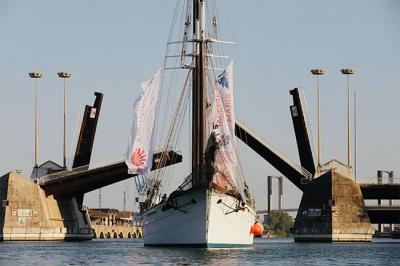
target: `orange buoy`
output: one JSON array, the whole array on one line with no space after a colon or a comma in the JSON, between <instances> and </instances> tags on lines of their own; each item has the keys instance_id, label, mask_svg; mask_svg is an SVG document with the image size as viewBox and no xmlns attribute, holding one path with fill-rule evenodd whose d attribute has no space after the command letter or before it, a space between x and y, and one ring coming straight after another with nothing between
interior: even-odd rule
<instances>
[{"instance_id":1,"label":"orange buoy","mask_svg":"<svg viewBox=\"0 0 400 266\"><path fill-rule=\"evenodd\" d=\"M251 232L254 236L258 236L262 235L262 234L264 230L264 228L262 224L257 222L251 227Z\"/></svg>"}]
</instances>

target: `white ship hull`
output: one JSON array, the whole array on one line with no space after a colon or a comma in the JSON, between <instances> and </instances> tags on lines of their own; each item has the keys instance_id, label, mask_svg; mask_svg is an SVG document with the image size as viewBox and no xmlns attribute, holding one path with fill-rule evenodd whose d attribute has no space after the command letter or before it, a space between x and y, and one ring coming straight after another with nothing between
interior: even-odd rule
<instances>
[{"instance_id":1,"label":"white ship hull","mask_svg":"<svg viewBox=\"0 0 400 266\"><path fill-rule=\"evenodd\" d=\"M255 211L246 205L242 210L235 211L239 200L231 196L213 191L207 190L192 190L194 191L183 192L172 199L173 204L176 208L164 202L150 209L143 214L143 237L145 246L177 246L210 248L215 247L234 247L249 246L253 244L253 236L251 233L251 227L255 221Z\"/></svg>"}]
</instances>

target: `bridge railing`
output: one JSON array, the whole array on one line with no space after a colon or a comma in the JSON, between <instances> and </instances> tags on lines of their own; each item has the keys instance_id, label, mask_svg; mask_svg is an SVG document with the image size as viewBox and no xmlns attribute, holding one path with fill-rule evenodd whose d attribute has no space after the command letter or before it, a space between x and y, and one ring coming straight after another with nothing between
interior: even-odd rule
<instances>
[{"instance_id":1,"label":"bridge railing","mask_svg":"<svg viewBox=\"0 0 400 266\"><path fill-rule=\"evenodd\" d=\"M78 167L73 169L61 171L56 173L51 174L40 177L36 182L40 184L38 185L41 185L45 183L50 180L54 180L59 178L71 175L76 173L85 171L89 169L89 165L85 165L85 166Z\"/></svg>"}]
</instances>

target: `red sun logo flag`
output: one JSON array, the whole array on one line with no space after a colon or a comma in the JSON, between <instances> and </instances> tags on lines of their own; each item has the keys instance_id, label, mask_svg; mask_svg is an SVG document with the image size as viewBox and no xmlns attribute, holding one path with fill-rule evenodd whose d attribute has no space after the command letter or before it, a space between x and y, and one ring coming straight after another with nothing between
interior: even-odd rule
<instances>
[{"instance_id":1,"label":"red sun logo flag","mask_svg":"<svg viewBox=\"0 0 400 266\"><path fill-rule=\"evenodd\" d=\"M153 132L155 119L157 110L161 77L162 77L162 69L160 69L150 80L146 81L141 84L142 92L138 98L135 101L133 105L133 119L130 136L126 153L125 154L125 160L128 170L128 174L149 174L152 169L153 147L154 136Z\"/></svg>"},{"instance_id":2,"label":"red sun logo flag","mask_svg":"<svg viewBox=\"0 0 400 266\"><path fill-rule=\"evenodd\" d=\"M132 162L134 166L139 167L143 165L146 161L147 160L147 156L145 151L144 149L139 147L140 148L136 148L132 154L131 159Z\"/></svg>"}]
</instances>

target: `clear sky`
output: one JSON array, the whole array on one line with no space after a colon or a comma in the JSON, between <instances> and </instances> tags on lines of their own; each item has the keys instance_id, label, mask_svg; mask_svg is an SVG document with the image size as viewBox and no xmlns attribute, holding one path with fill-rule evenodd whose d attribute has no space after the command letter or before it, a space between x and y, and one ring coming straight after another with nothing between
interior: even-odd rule
<instances>
[{"instance_id":1,"label":"clear sky","mask_svg":"<svg viewBox=\"0 0 400 266\"><path fill-rule=\"evenodd\" d=\"M351 79L351 88L357 90L357 170L359 180L363 182L375 181L376 169L394 170L397 183L400 174L400 1L394 0L305 0L301 1L273 0L218 0L220 23L226 39L236 42L234 58L235 65L235 106L237 115L298 163L298 155L289 110L292 103L289 90L299 86L305 90L314 131L316 136L316 80L308 70L321 66L328 72L321 79L322 161L326 162L333 158L347 162L346 78L338 71L342 68L353 67L358 72ZM175 2L171 0L124 1L120 0L75 0L67 1L45 0L1 0L0 5L0 176L13 169L21 169L25 176L29 176L34 159L34 85L27 73L33 71L44 71L44 78L39 82L40 136L39 163L51 160L62 164L63 101L62 84L56 73L61 70L73 72L68 84L68 143L72 146L78 133L80 116L84 105L94 103L93 91L104 92L104 100L97 131L92 162L97 165L122 159L127 145L131 123L133 102L140 92L140 83L150 77L162 64ZM280 174L249 149L240 144L245 172L254 191L259 209L266 207L266 176ZM122 190L128 190L128 208L132 207L134 192L132 181L124 181L103 189L102 207L122 208ZM301 195L299 190L285 180L284 185L284 207L297 207ZM99 205L96 191L85 196L85 204L95 208Z\"/></svg>"}]
</instances>

